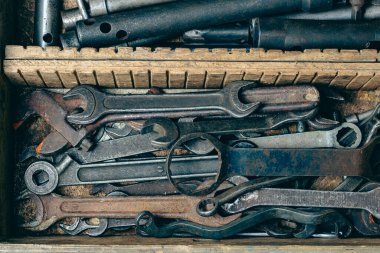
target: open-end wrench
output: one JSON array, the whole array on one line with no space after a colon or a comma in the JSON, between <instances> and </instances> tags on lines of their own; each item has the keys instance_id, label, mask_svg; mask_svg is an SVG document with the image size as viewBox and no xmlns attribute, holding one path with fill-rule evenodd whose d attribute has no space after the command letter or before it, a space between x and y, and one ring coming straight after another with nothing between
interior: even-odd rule
<instances>
[{"instance_id":1,"label":"open-end wrench","mask_svg":"<svg viewBox=\"0 0 380 253\"><path fill-rule=\"evenodd\" d=\"M80 164L67 155L59 164L55 165L46 161L38 161L30 165L26 171L24 177L27 188L32 192L39 195L45 195L50 193L60 186L71 186L89 184L123 183L128 182L139 182L157 180L166 180L167 176L164 169L165 165L165 158L147 158L133 159L114 162L95 163L87 164ZM178 157L173 159L173 178L180 179L185 179L211 177L216 176L216 169L218 165L218 160L217 156L198 156L192 157L187 156L183 157ZM39 178L41 174L47 174L47 178ZM172 187L174 192L176 187Z\"/></svg>"},{"instance_id":2,"label":"open-end wrench","mask_svg":"<svg viewBox=\"0 0 380 253\"><path fill-rule=\"evenodd\" d=\"M127 197L112 197L98 198L94 197L84 198L77 198L61 197L54 194L42 196L33 194L29 194L23 197L32 202L36 207L36 218L32 221L20 225L20 226L32 231L43 231L59 220L69 217L78 217L91 218L95 217L102 218L135 218L141 212L145 210L149 210L159 216L164 218L183 219L192 221L201 224L211 226L218 226L230 223L232 221L237 219L239 215L223 217L217 215L212 217L203 217L197 214L195 207L197 202L201 199L195 197L181 196Z\"/></svg>"},{"instance_id":3,"label":"open-end wrench","mask_svg":"<svg viewBox=\"0 0 380 253\"><path fill-rule=\"evenodd\" d=\"M178 112L182 113L181 117L187 117L190 112L193 116L195 112L213 111L218 115L228 115L239 118L245 117L257 110L262 103L268 101L268 95L271 93L265 92L267 88L259 88L253 89L258 84L248 81L237 81L228 85L220 91L216 91L192 93L170 94L164 94L156 96L148 95L136 95L126 96L106 94L99 91L90 86L82 86L75 88L67 93L64 98L67 99L81 99L82 103L80 107L83 111L77 114L69 115L67 118L70 123L79 124L90 124L107 115L112 114L128 114L132 117L140 118L143 114L156 113L158 118L160 113L174 112ZM319 102L319 93L313 90L312 94L308 88L309 93L303 98L308 102L305 104L310 105L310 102ZM250 89L252 90L252 96L247 103L243 103L240 95L244 89ZM293 106L285 103L285 107Z\"/></svg>"},{"instance_id":4,"label":"open-end wrench","mask_svg":"<svg viewBox=\"0 0 380 253\"><path fill-rule=\"evenodd\" d=\"M380 217L380 184L379 187L368 192L350 192L328 191L293 189L270 188L260 189L244 195L235 200L234 202L222 205L222 209L229 214L234 214L242 212L254 207L263 206L278 206L301 207L331 208L348 209L359 209L368 211L378 218Z\"/></svg>"},{"instance_id":5,"label":"open-end wrench","mask_svg":"<svg viewBox=\"0 0 380 253\"><path fill-rule=\"evenodd\" d=\"M152 236L160 238L169 237L177 233L186 233L210 239L220 239L233 236L248 229L268 221L275 219L280 219L289 220L297 223L309 225L331 224L335 225L336 234L340 237L346 238L351 234L352 228L348 220L339 213L333 210L326 210L314 212L306 211L282 207L276 207L274 208L268 208L260 211L249 213L241 218L226 225L219 227L212 227L203 225L188 221L176 221L163 226L158 226L156 217L151 213L147 211L138 215L136 222L137 230L140 234Z\"/></svg>"},{"instance_id":6,"label":"open-end wrench","mask_svg":"<svg viewBox=\"0 0 380 253\"><path fill-rule=\"evenodd\" d=\"M179 136L183 136L192 133L203 132L218 135L238 134L245 132L262 132L282 127L288 124L300 121L305 121L313 117L317 114L317 110L315 109L310 111L292 112L284 112L275 114L261 115L256 115L242 119L218 118L195 120L190 119L180 120L176 123ZM189 150L196 154L208 154L214 149L213 145L207 141L198 140L195 142L188 142L183 145ZM146 121L149 124L170 125L169 119L161 118L153 118Z\"/></svg>"},{"instance_id":7,"label":"open-end wrench","mask_svg":"<svg viewBox=\"0 0 380 253\"><path fill-rule=\"evenodd\" d=\"M79 147L86 151L87 151L91 148L93 144L86 137L87 133L84 129L78 130L74 129L71 125L67 123L65 119L67 112L54 99L50 94L42 90L39 90L32 92L31 96L27 100L27 105L33 112L29 112L32 114L34 112L43 118L44 120L56 130L55 134L61 136L74 147Z\"/></svg>"},{"instance_id":8,"label":"open-end wrench","mask_svg":"<svg viewBox=\"0 0 380 253\"><path fill-rule=\"evenodd\" d=\"M254 143L257 147L264 148L358 148L362 140L362 134L358 126L354 124L350 123L343 123L342 125L332 130L326 131L312 131L308 132L291 134L271 136L250 138L244 140ZM341 143L339 138L343 136L347 131L351 131L355 134L354 137L350 143Z\"/></svg>"},{"instance_id":9,"label":"open-end wrench","mask_svg":"<svg viewBox=\"0 0 380 253\"><path fill-rule=\"evenodd\" d=\"M379 148L380 138L375 138L369 143L357 149L331 149L325 148L317 149L299 148L290 149L241 148L231 147L222 143L216 138L208 134L201 133L187 135L182 137L172 146L168 154L165 167L169 180L176 186L175 180L171 178L171 161L174 150L181 146L188 141L200 138L209 140L214 146L219 158L219 165L215 182L207 189L200 191L190 191L184 188L177 187L181 193L188 195L204 195L212 191L222 182L227 178L234 175L251 176L353 176L370 177L374 175L373 166L373 162L376 152Z\"/></svg>"},{"instance_id":10,"label":"open-end wrench","mask_svg":"<svg viewBox=\"0 0 380 253\"><path fill-rule=\"evenodd\" d=\"M87 220L82 218L76 218L73 224L68 225L64 224L59 224L66 234L73 235L77 235L83 232L87 235L95 237L103 234L109 229L126 230L136 225L136 219L129 219L105 218L101 218L96 225L89 224Z\"/></svg>"}]
</instances>

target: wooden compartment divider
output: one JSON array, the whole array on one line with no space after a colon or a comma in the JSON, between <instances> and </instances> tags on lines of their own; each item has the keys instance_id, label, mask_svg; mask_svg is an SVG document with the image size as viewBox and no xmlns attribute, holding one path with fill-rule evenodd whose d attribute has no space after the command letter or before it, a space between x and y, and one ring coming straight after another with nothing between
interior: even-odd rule
<instances>
[{"instance_id":1,"label":"wooden compartment divider","mask_svg":"<svg viewBox=\"0 0 380 253\"><path fill-rule=\"evenodd\" d=\"M5 51L4 72L13 84L57 88L70 88L83 84L93 84L109 88L148 88L153 86L167 88L220 88L232 81L239 80L255 80L264 85L279 85L312 84L329 86L352 90L375 90L379 88L380 73L379 54L378 50L317 50L291 51L252 49L197 49L193 50L182 48L175 49L165 48L133 48L121 47L97 49L93 48L73 49L62 49L58 47L52 47L44 49L37 47L7 46Z\"/></svg>"}]
</instances>

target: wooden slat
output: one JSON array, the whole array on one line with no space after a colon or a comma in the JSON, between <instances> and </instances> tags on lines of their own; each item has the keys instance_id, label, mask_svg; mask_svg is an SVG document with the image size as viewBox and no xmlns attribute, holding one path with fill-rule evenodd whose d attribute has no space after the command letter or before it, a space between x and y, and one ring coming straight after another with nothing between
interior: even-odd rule
<instances>
[{"instance_id":1,"label":"wooden slat","mask_svg":"<svg viewBox=\"0 0 380 253\"><path fill-rule=\"evenodd\" d=\"M273 85L314 84L353 89L359 89L363 86L367 89L377 89L380 85L375 79L371 81L369 77L380 73L380 64L371 62L272 62L234 61L175 61L159 60L143 61L122 59L106 60L61 60L5 60L4 69L10 80L20 84L24 83L33 86L42 86L57 87L61 86L70 87L80 84L98 84L105 87L138 88L148 88L152 84L159 87L182 88L218 88L235 80L258 80L264 85ZM44 77L44 73L49 73L48 77ZM56 77L53 73L57 73Z\"/></svg>"},{"instance_id":2,"label":"wooden slat","mask_svg":"<svg viewBox=\"0 0 380 253\"><path fill-rule=\"evenodd\" d=\"M380 73L376 73L366 84L361 87L361 90L374 90L379 88L380 86Z\"/></svg>"},{"instance_id":3,"label":"wooden slat","mask_svg":"<svg viewBox=\"0 0 380 253\"><path fill-rule=\"evenodd\" d=\"M113 48L105 48L98 50L92 48L72 49L66 49L62 50L58 47L50 47L43 49L39 47L31 46L25 48L21 46L13 46L11 45L6 47L6 59L66 59L79 60L91 58L104 60L107 59L124 59L147 60L164 60L207 61L265 61L286 62L290 61L305 62L310 62L314 61L323 62L376 62L378 59L378 54L376 50L332 50L318 50L292 51L271 50L255 49L248 50L236 49L231 50L223 49L203 49L201 48L193 50L183 48L174 50L167 48L158 48L152 51L152 48L138 48L134 49L121 47L117 49Z\"/></svg>"}]
</instances>

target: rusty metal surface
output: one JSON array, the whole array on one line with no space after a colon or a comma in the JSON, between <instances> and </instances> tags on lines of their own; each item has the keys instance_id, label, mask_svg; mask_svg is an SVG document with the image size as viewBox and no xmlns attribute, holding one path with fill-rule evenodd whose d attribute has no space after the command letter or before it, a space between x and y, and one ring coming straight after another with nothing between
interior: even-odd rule
<instances>
[{"instance_id":1,"label":"rusty metal surface","mask_svg":"<svg viewBox=\"0 0 380 253\"><path fill-rule=\"evenodd\" d=\"M149 210L160 217L167 218L190 220L196 223L211 226L219 226L230 223L231 221L236 220L239 216L222 217L217 215L212 217L202 217L196 211L195 206L201 199L194 197L181 196L133 197L80 198L74 198L62 197L55 195L39 196L31 194L26 198L30 198L37 207L36 218L33 222L24 224L23 227L29 230L36 231L41 231L46 229L59 220L69 217L87 217L110 218L135 218L142 211Z\"/></svg>"}]
</instances>

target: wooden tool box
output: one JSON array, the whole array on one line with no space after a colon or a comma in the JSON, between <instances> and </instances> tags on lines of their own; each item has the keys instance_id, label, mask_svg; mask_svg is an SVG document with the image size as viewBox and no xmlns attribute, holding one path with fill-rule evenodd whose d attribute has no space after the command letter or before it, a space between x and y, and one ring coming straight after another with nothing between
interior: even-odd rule
<instances>
[{"instance_id":1,"label":"wooden tool box","mask_svg":"<svg viewBox=\"0 0 380 253\"><path fill-rule=\"evenodd\" d=\"M365 252L378 252L380 248L380 239L311 239L307 240L259 238L234 239L218 241L200 239L182 238L159 239L136 237L104 237L98 238L61 236L37 237L17 237L13 216L13 169L15 162L13 156L14 134L11 129L12 115L12 104L19 102L14 99L14 90L15 86L55 88L71 88L81 84L91 84L109 88L124 88L135 89L156 86L166 88L189 89L220 88L233 80L255 80L264 85L286 85L311 84L337 87L355 92L356 101L367 100L374 104L380 101L380 53L376 50L306 50L302 52L286 52L275 50L251 49L253 50L239 49L230 50L224 49L199 49L192 51L187 49L147 48L106 48L102 49L84 48L80 50L54 47L44 49L33 46L22 47L21 37L28 37L31 28L33 7L32 0L0 0L0 54L1 58L0 97L0 252L104 252L110 250L117 252L133 252L137 251L164 252L194 251L199 252L268 252L303 252L307 251L322 252L340 252L350 250ZM72 7L75 1L65 0L66 7Z\"/></svg>"}]
</instances>

